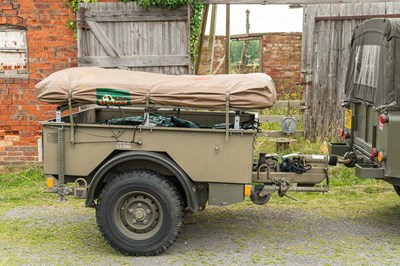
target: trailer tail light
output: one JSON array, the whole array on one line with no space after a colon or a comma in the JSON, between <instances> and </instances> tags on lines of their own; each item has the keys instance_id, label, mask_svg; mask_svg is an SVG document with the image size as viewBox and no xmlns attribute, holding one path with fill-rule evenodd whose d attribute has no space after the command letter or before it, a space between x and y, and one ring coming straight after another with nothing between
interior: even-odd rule
<instances>
[{"instance_id":1,"label":"trailer tail light","mask_svg":"<svg viewBox=\"0 0 400 266\"><path fill-rule=\"evenodd\" d=\"M375 158L378 154L378 150L376 148L372 148L370 158L371 156L371 159Z\"/></svg>"},{"instance_id":2,"label":"trailer tail light","mask_svg":"<svg viewBox=\"0 0 400 266\"><path fill-rule=\"evenodd\" d=\"M48 177L47 180L47 187L50 189L52 189L54 185L54 181L53 177Z\"/></svg>"},{"instance_id":3,"label":"trailer tail light","mask_svg":"<svg viewBox=\"0 0 400 266\"><path fill-rule=\"evenodd\" d=\"M381 162L386 160L386 154L384 152L380 151L377 156L378 160L378 162Z\"/></svg>"},{"instance_id":4,"label":"trailer tail light","mask_svg":"<svg viewBox=\"0 0 400 266\"><path fill-rule=\"evenodd\" d=\"M386 114L381 114L380 117L380 123L384 124L388 122L389 122L389 116Z\"/></svg>"},{"instance_id":5,"label":"trailer tail light","mask_svg":"<svg viewBox=\"0 0 400 266\"><path fill-rule=\"evenodd\" d=\"M244 192L245 196L250 196L251 192L251 185L245 185L244 191L245 190Z\"/></svg>"},{"instance_id":6,"label":"trailer tail light","mask_svg":"<svg viewBox=\"0 0 400 266\"><path fill-rule=\"evenodd\" d=\"M345 140L350 138L351 135L349 131L345 129L340 129L339 132L339 136L344 138Z\"/></svg>"},{"instance_id":7,"label":"trailer tail light","mask_svg":"<svg viewBox=\"0 0 400 266\"><path fill-rule=\"evenodd\" d=\"M349 133L346 129L343 134L343 137L345 140L350 138L351 136L350 131Z\"/></svg>"}]
</instances>

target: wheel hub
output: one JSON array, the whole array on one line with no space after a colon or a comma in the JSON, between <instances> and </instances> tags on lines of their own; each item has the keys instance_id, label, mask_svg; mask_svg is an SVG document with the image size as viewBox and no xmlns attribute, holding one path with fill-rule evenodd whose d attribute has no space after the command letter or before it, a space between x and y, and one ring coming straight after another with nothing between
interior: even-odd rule
<instances>
[{"instance_id":1,"label":"wheel hub","mask_svg":"<svg viewBox=\"0 0 400 266\"><path fill-rule=\"evenodd\" d=\"M132 193L126 196L123 202L119 206L119 213L120 219L126 229L132 232L130 233L143 235L144 234L151 234L159 229L160 215L160 207L156 199L146 193L142 192L141 193Z\"/></svg>"},{"instance_id":2,"label":"wheel hub","mask_svg":"<svg viewBox=\"0 0 400 266\"><path fill-rule=\"evenodd\" d=\"M143 208L137 208L135 211L134 215L136 219L137 220L141 221L145 219L146 215L146 213Z\"/></svg>"}]
</instances>

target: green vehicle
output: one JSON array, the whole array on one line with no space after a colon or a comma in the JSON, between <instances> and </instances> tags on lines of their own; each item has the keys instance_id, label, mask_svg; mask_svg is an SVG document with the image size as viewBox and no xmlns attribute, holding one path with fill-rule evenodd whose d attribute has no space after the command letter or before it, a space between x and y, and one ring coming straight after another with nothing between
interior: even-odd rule
<instances>
[{"instance_id":1,"label":"green vehicle","mask_svg":"<svg viewBox=\"0 0 400 266\"><path fill-rule=\"evenodd\" d=\"M356 175L361 178L374 178L383 180L393 185L396 192L400 195L400 165L398 161L400 154L400 141L399 137L400 131L400 19L371 19L357 26L353 34L351 45L351 52L345 87L346 98L341 104L344 109L344 125L340 132L340 136L344 139L344 143L330 143L330 153L341 156L351 161L345 165L355 168Z\"/></svg>"},{"instance_id":2,"label":"green vehicle","mask_svg":"<svg viewBox=\"0 0 400 266\"><path fill-rule=\"evenodd\" d=\"M42 141L44 173L49 176L49 185L53 191L59 194L61 201L68 193L74 193L77 198L86 198L86 206L95 208L97 225L107 242L122 253L136 256L160 254L173 244L183 227L184 213L203 211L207 205L222 206L243 201L247 194L256 205L266 204L274 192L284 197L289 192L326 192L330 189L326 164L338 162L336 157L316 155L290 154L285 156L264 153L254 155L255 136L259 131L258 114L250 109L266 109L274 104L276 96L273 81L264 74L201 76L169 76L150 73L136 73L131 71L84 68L75 68L54 73L37 85L39 100L60 105L56 118L42 122ZM84 103L98 105L78 110L76 105ZM72 190L68 183L75 184Z\"/></svg>"}]
</instances>

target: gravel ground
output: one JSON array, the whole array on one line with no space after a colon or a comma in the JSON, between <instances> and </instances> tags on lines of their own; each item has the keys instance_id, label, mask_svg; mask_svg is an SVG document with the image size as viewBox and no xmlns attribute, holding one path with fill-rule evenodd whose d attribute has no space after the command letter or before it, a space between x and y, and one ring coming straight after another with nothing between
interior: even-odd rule
<instances>
[{"instance_id":1,"label":"gravel ground","mask_svg":"<svg viewBox=\"0 0 400 266\"><path fill-rule=\"evenodd\" d=\"M95 225L94 210L84 208L81 203L69 202L62 205L22 206L9 209L2 216L4 226L0 228L0 265L95 265L127 265L139 263L146 265L239 265L255 264L260 265L400 265L400 246L398 241L400 234L399 220L392 220L400 211L400 206L379 213L379 222L370 217L364 217L344 219L335 219L324 217L317 211L307 211L296 205L289 207L283 204L273 203L263 206L257 206L247 202L229 207L210 207L203 212L192 215L187 215L183 232L174 245L162 255L154 257L127 257L116 252L106 244Z\"/></svg>"}]
</instances>

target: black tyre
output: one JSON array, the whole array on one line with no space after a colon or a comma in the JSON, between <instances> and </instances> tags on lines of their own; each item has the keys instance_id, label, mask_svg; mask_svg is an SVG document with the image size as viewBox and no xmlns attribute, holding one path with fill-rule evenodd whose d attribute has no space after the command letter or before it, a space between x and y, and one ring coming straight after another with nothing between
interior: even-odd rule
<instances>
[{"instance_id":1,"label":"black tyre","mask_svg":"<svg viewBox=\"0 0 400 266\"><path fill-rule=\"evenodd\" d=\"M267 194L267 195L261 197L260 194L263 189L264 186L262 185L255 185L257 186L253 186L251 191L250 198L253 203L257 205L263 205L267 203L271 198L272 196L271 194Z\"/></svg>"},{"instance_id":2,"label":"black tyre","mask_svg":"<svg viewBox=\"0 0 400 266\"><path fill-rule=\"evenodd\" d=\"M142 170L137 170L121 174L115 178L105 186L99 198L98 204L96 208L96 220L100 231L108 243L117 250L127 255L142 256L148 256L160 254L167 249L174 243L181 231L183 226L183 205L181 196L175 187L158 173Z\"/></svg>"},{"instance_id":3,"label":"black tyre","mask_svg":"<svg viewBox=\"0 0 400 266\"><path fill-rule=\"evenodd\" d=\"M395 191L400 197L400 186L394 185L393 186Z\"/></svg>"}]
</instances>

